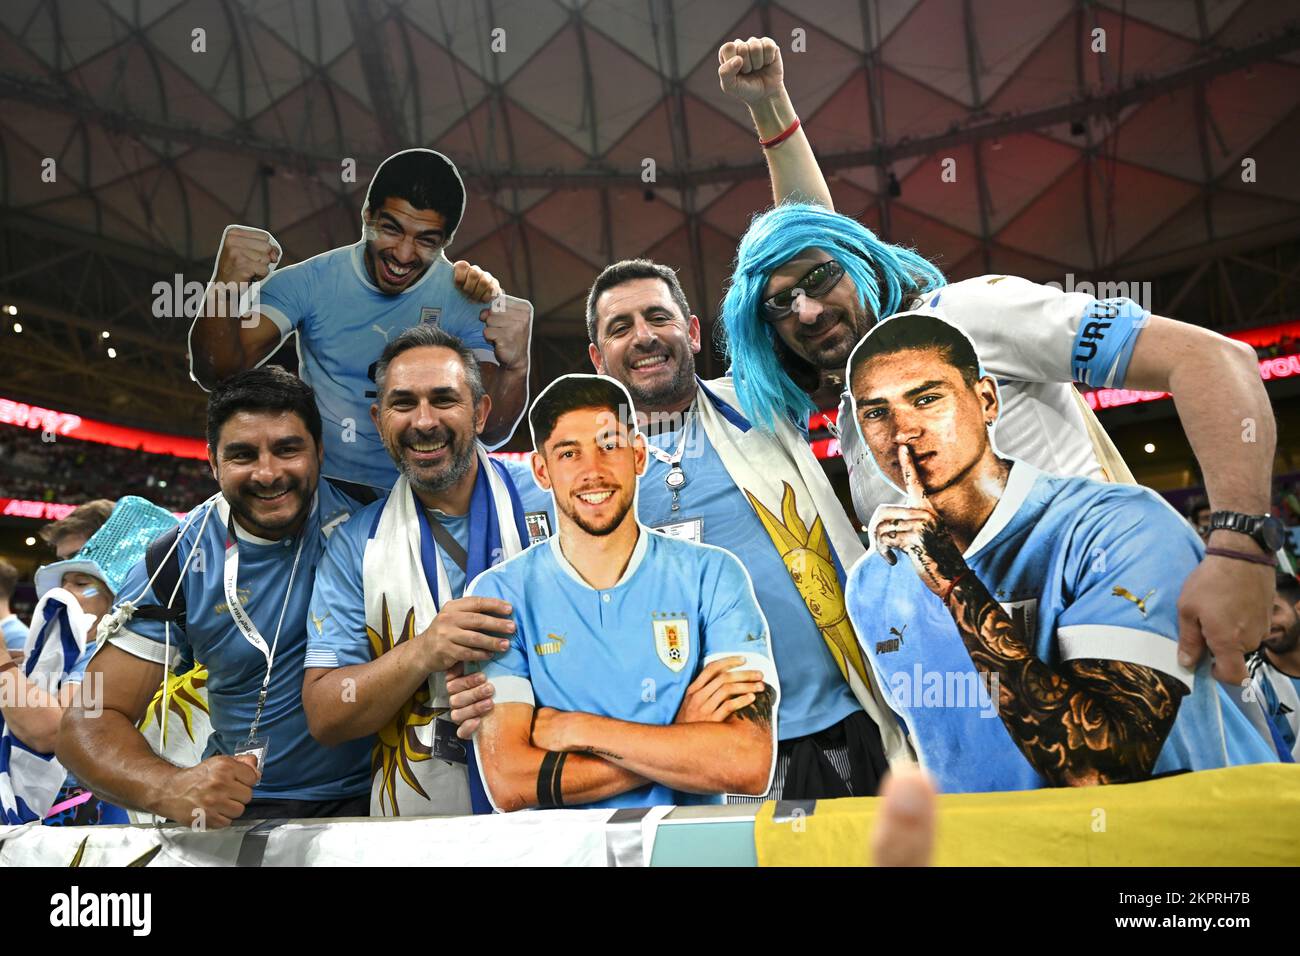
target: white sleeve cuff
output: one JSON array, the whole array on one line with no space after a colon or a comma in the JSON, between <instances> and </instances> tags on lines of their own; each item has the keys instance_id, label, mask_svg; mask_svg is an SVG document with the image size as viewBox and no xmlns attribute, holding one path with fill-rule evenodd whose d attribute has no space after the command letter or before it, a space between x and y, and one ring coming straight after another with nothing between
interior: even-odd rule
<instances>
[{"instance_id":1,"label":"white sleeve cuff","mask_svg":"<svg viewBox=\"0 0 1300 956\"><path fill-rule=\"evenodd\" d=\"M760 671L764 683L769 687L776 689L777 696L779 696L779 683L778 674L772 659L764 655L741 651L725 651L708 655L701 663L701 669L718 660L733 657L739 657L744 658L744 663L737 665L736 669Z\"/></svg>"},{"instance_id":2,"label":"white sleeve cuff","mask_svg":"<svg viewBox=\"0 0 1300 956\"><path fill-rule=\"evenodd\" d=\"M1194 671L1183 667L1177 662L1177 641L1163 635L1138 629L1109 625L1071 625L1057 629L1057 640L1062 660L1093 659L1120 661L1147 667L1177 679L1186 686L1189 692L1193 691Z\"/></svg>"},{"instance_id":3,"label":"white sleeve cuff","mask_svg":"<svg viewBox=\"0 0 1300 956\"><path fill-rule=\"evenodd\" d=\"M304 669L321 668L337 669L341 666L336 653L332 650L327 648L308 648L304 662Z\"/></svg>"},{"instance_id":4,"label":"white sleeve cuff","mask_svg":"<svg viewBox=\"0 0 1300 956\"><path fill-rule=\"evenodd\" d=\"M277 326L281 335L281 341L294 331L293 325L285 314L278 309L263 302L259 301L255 307L255 311L264 316Z\"/></svg>"},{"instance_id":5,"label":"white sleeve cuff","mask_svg":"<svg viewBox=\"0 0 1300 956\"><path fill-rule=\"evenodd\" d=\"M519 703L535 706L535 699L531 683L528 679L512 675L504 675L499 677L489 677L495 688L493 699L496 704Z\"/></svg>"},{"instance_id":6,"label":"white sleeve cuff","mask_svg":"<svg viewBox=\"0 0 1300 956\"><path fill-rule=\"evenodd\" d=\"M163 643L145 637L124 628L108 639L108 643L138 658L171 668L180 662L181 652L174 640L170 645L170 661Z\"/></svg>"}]
</instances>

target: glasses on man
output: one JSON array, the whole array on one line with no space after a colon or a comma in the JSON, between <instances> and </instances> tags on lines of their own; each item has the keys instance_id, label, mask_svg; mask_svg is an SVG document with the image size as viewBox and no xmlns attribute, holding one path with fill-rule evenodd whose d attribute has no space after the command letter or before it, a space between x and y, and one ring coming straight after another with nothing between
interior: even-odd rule
<instances>
[{"instance_id":1,"label":"glasses on man","mask_svg":"<svg viewBox=\"0 0 1300 956\"><path fill-rule=\"evenodd\" d=\"M795 300L801 295L813 298L820 298L831 292L845 274L845 268L833 258L816 266L808 272L792 286L777 293L762 302L763 315L768 322L775 323L782 321L793 313Z\"/></svg>"}]
</instances>

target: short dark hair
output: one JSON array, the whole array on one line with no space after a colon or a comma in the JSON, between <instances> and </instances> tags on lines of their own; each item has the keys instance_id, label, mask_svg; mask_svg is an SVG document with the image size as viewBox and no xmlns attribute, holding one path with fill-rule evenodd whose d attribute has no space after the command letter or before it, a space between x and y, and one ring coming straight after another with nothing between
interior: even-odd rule
<instances>
[{"instance_id":1,"label":"short dark hair","mask_svg":"<svg viewBox=\"0 0 1300 956\"><path fill-rule=\"evenodd\" d=\"M16 588L19 575L17 568L7 560L0 558L0 600L7 600L11 598Z\"/></svg>"},{"instance_id":2,"label":"short dark hair","mask_svg":"<svg viewBox=\"0 0 1300 956\"><path fill-rule=\"evenodd\" d=\"M589 339L593 346L597 344L597 324L596 303L601 294L610 289L628 282L643 279L658 279L667 285L674 303L680 309L683 320L689 320L691 311L678 277L676 271L669 267L643 258L621 260L606 267L599 275L591 287L587 300L586 317Z\"/></svg>"},{"instance_id":3,"label":"short dark hair","mask_svg":"<svg viewBox=\"0 0 1300 956\"><path fill-rule=\"evenodd\" d=\"M879 322L858 345L851 357L848 377L850 384L857 370L873 358L902 351L932 349L940 352L944 360L958 370L967 385L972 386L981 378L980 360L969 338L953 325L934 315L905 313Z\"/></svg>"},{"instance_id":4,"label":"short dark hair","mask_svg":"<svg viewBox=\"0 0 1300 956\"><path fill-rule=\"evenodd\" d=\"M218 446L220 430L229 419L239 412L292 412L302 419L318 448L322 438L322 425L313 390L303 381L280 366L270 365L235 373L217 384L209 396L207 412L206 440L214 454Z\"/></svg>"},{"instance_id":5,"label":"short dark hair","mask_svg":"<svg viewBox=\"0 0 1300 956\"><path fill-rule=\"evenodd\" d=\"M402 353L412 349L426 347L440 347L455 351L463 363L473 402L476 406L486 392L482 382L481 368L478 360L471 349L457 336L437 326L423 323L407 329L386 345L379 359L372 367L372 377L376 384L377 395L382 397L386 375L391 362Z\"/></svg>"},{"instance_id":6,"label":"short dark hair","mask_svg":"<svg viewBox=\"0 0 1300 956\"><path fill-rule=\"evenodd\" d=\"M605 376L585 374L570 374L558 379L545 389L533 404L529 412L529 421L535 449L542 452L558 421L564 414L581 409L596 408L611 410L629 431L636 431L635 411L630 397L624 388L613 379Z\"/></svg>"},{"instance_id":7,"label":"short dark hair","mask_svg":"<svg viewBox=\"0 0 1300 956\"><path fill-rule=\"evenodd\" d=\"M367 192L366 209L373 216L388 198L403 199L417 210L432 210L443 216L448 244L462 219L465 203L465 189L456 167L446 156L432 150L417 148L399 152L387 158L377 169Z\"/></svg>"},{"instance_id":8,"label":"short dark hair","mask_svg":"<svg viewBox=\"0 0 1300 956\"><path fill-rule=\"evenodd\" d=\"M1279 571L1276 575L1275 585L1277 593L1293 605L1300 602L1300 581L1293 575Z\"/></svg>"},{"instance_id":9,"label":"short dark hair","mask_svg":"<svg viewBox=\"0 0 1300 956\"><path fill-rule=\"evenodd\" d=\"M84 535L87 540L107 521L115 506L115 502L108 499L96 499L81 505L74 509L63 518L49 523L39 529L38 534L48 546L57 547L58 541L65 537L75 535Z\"/></svg>"}]
</instances>

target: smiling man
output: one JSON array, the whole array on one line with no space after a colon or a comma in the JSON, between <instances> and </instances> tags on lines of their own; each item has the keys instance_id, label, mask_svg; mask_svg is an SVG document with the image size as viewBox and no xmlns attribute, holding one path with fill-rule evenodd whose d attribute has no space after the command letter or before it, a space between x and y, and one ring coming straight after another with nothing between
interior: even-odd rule
<instances>
[{"instance_id":1,"label":"smiling man","mask_svg":"<svg viewBox=\"0 0 1300 956\"><path fill-rule=\"evenodd\" d=\"M873 550L852 569L847 604L873 668L907 726L922 762L948 793L1133 782L1166 773L1270 761L1268 748L1214 680L1208 658L1193 670L1177 662L1178 594L1200 559L1202 545L1174 509L1146 488L1051 475L999 455L990 436L1001 409L998 384L981 370L973 345L961 331L931 315L904 314L880 323L858 344L848 365L854 422L883 479L906 494L906 504L878 506L869 523Z\"/></svg>"},{"instance_id":2,"label":"smiling man","mask_svg":"<svg viewBox=\"0 0 1300 956\"><path fill-rule=\"evenodd\" d=\"M375 390L368 374L371 357L404 330L421 323L439 326L464 340L483 364L484 385L494 404L483 437L494 447L509 440L526 404L532 308L528 302L503 296L495 278L463 261L451 264L445 255L465 211L465 190L455 165L442 154L423 148L396 153L381 164L372 179L362 213L363 239L354 245L337 248L275 272L282 250L264 230L235 226L226 228L202 314L190 332L191 365L195 379L206 388L232 372L263 363L293 332L298 334L302 378L315 388L324 427L324 476L364 487L347 490L367 502L391 487L396 475L367 413ZM259 281L258 294L250 300L248 288Z\"/></svg>"},{"instance_id":3,"label":"smiling man","mask_svg":"<svg viewBox=\"0 0 1300 956\"><path fill-rule=\"evenodd\" d=\"M75 705L63 716L57 757L79 780L120 806L153 813L182 824L218 828L240 819L366 815L369 749L364 740L334 748L320 746L309 734L301 700L301 673L307 649L307 609L314 572L328 539L357 505L319 477L321 423L310 387L279 367L242 371L221 383L209 396L207 430L209 461L221 492L191 512L174 536L154 543L165 555L173 545L181 597L155 585L162 558L137 562L117 592L118 606L107 622L106 640L86 667L86 681L103 679L103 715L94 715ZM205 661L212 732L202 762L180 769L154 753L137 727L165 674L182 658ZM184 616L167 624L162 608L185 609ZM184 702L174 701L172 720L184 720Z\"/></svg>"},{"instance_id":4,"label":"smiling man","mask_svg":"<svg viewBox=\"0 0 1300 956\"><path fill-rule=\"evenodd\" d=\"M721 802L723 793L764 794L773 769L778 688L767 639L767 627L742 564L723 550L651 533L637 521L633 506L647 454L628 394L613 379L569 374L542 392L529 413L534 445L533 468L539 483L554 494L559 534L475 579L469 592L513 607L509 646L482 668L497 695L474 740L484 783L496 808L505 811L534 807L627 807Z\"/></svg>"},{"instance_id":5,"label":"smiling man","mask_svg":"<svg viewBox=\"0 0 1300 956\"><path fill-rule=\"evenodd\" d=\"M741 241L721 316L741 411L760 428L783 422L803 423L843 391L845 362L856 341L878 320L901 312L935 311L968 333L1005 394L1002 450L1053 473L1132 482L1127 466L1073 384L1170 392L1204 478L1214 514L1205 552L1181 595L1180 653L1191 666L1210 648L1217 678L1237 684L1247 677L1244 657L1266 635L1274 572L1269 567L1281 540L1267 513L1277 427L1252 348L1206 329L1158 315L1128 298L1102 299L1009 275L983 275L948 284L938 267L907 246L886 241L853 219L833 211L829 189L784 88L781 58L772 40L749 41L764 51L747 83L722 88L748 102L770 167L775 197L806 196L810 204L781 204L753 220ZM863 521L894 492L878 478L852 428L844 427L840 439L857 515ZM847 423L849 399L842 396L839 415Z\"/></svg>"},{"instance_id":6,"label":"smiling man","mask_svg":"<svg viewBox=\"0 0 1300 956\"><path fill-rule=\"evenodd\" d=\"M475 355L464 343L439 328L417 325L388 344L375 367L379 396L371 411L375 427L401 475L387 496L365 507L334 539L318 572L313 598L302 696L313 735L324 744L337 745L374 736L371 815L458 813L488 809L480 792L472 803L467 753L446 713L445 675L503 648L513 630L506 601L463 595L467 581L522 548L529 540L520 499L507 471L478 441L491 410Z\"/></svg>"}]
</instances>

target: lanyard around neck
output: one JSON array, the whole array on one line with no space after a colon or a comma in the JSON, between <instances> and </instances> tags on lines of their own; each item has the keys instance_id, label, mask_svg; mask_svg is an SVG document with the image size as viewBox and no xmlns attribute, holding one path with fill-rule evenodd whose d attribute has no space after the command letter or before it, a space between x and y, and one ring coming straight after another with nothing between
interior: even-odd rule
<instances>
[{"instance_id":1,"label":"lanyard around neck","mask_svg":"<svg viewBox=\"0 0 1300 956\"><path fill-rule=\"evenodd\" d=\"M249 733L249 740L255 738L267 697L276 650L288 604L292 597L292 590L302 550L308 534L306 527L299 534L299 542L295 553L287 587L272 642L269 647L258 628L239 601L237 585L239 558L238 539L232 514L228 524L223 577L223 589L231 618L244 638L262 653L266 661L266 670Z\"/></svg>"}]
</instances>

